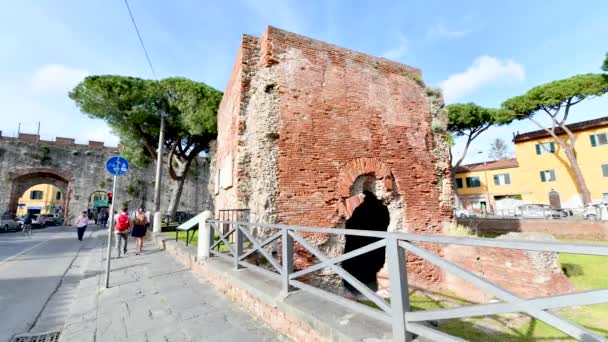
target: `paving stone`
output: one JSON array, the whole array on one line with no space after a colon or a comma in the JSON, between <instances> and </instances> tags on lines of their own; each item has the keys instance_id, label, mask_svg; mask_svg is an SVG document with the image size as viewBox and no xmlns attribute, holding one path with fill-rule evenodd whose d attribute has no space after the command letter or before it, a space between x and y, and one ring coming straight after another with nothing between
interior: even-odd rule
<instances>
[{"instance_id":1,"label":"paving stone","mask_svg":"<svg viewBox=\"0 0 608 342\"><path fill-rule=\"evenodd\" d=\"M204 282L199 281L192 273L163 252L146 245L147 253L137 256L130 255L119 259L112 259L112 270L109 289L102 288L105 280L102 270L105 262L104 253L91 252L92 257L98 260L90 262L84 274L96 274L82 279L76 291L76 298L70 310L70 316L65 326L61 341L90 341L135 342L139 341L154 342L179 342L208 340L235 341L277 341L277 336L268 328L243 311Z\"/></svg>"}]
</instances>

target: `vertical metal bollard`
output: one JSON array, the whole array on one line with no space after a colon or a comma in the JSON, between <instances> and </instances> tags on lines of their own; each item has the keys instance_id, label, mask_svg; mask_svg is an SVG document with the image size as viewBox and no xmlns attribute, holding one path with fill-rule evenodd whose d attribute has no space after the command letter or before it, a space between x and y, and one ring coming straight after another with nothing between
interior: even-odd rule
<instances>
[{"instance_id":1,"label":"vertical metal bollard","mask_svg":"<svg viewBox=\"0 0 608 342\"><path fill-rule=\"evenodd\" d=\"M236 270L241 269L244 267L240 265L239 260L240 256L243 252L243 235L241 231L242 227L238 224L236 224L235 227L235 242L234 265Z\"/></svg>"},{"instance_id":2,"label":"vertical metal bollard","mask_svg":"<svg viewBox=\"0 0 608 342\"><path fill-rule=\"evenodd\" d=\"M207 221L213 217L211 211L206 210L200 215L198 220L199 232L199 243L197 249L197 256L198 260L207 259L210 255L210 247L212 244L213 237L212 232L210 235L211 226L211 222Z\"/></svg>"},{"instance_id":3,"label":"vertical metal bollard","mask_svg":"<svg viewBox=\"0 0 608 342\"><path fill-rule=\"evenodd\" d=\"M387 242L388 264L391 298L393 341L411 341L411 334L407 332L406 326L405 313L409 311L409 294L406 264L406 255L405 250L398 245L397 239L393 237L388 237Z\"/></svg>"},{"instance_id":4,"label":"vertical metal bollard","mask_svg":"<svg viewBox=\"0 0 608 342\"><path fill-rule=\"evenodd\" d=\"M289 284L290 279L289 278L290 274L293 273L294 266L293 257L293 237L289 233L288 229L284 229L282 233L282 284L282 293L285 297L293 288Z\"/></svg>"}]
</instances>

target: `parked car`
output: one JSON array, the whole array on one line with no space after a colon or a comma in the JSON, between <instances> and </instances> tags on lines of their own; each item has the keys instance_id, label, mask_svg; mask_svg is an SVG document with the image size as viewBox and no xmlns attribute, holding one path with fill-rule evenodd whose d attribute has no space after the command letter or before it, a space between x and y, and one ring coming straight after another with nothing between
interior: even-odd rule
<instances>
[{"instance_id":1,"label":"parked car","mask_svg":"<svg viewBox=\"0 0 608 342\"><path fill-rule=\"evenodd\" d=\"M567 211L562 209L555 209L548 205L542 204L526 204L518 207L517 211L516 216L520 216L526 218L563 218L569 215Z\"/></svg>"},{"instance_id":2,"label":"parked car","mask_svg":"<svg viewBox=\"0 0 608 342\"><path fill-rule=\"evenodd\" d=\"M1 219L0 220L0 230L5 232L8 231L14 230L18 230L21 228L21 224L19 220L16 217L8 215L3 215Z\"/></svg>"},{"instance_id":3,"label":"parked car","mask_svg":"<svg viewBox=\"0 0 608 342\"><path fill-rule=\"evenodd\" d=\"M460 208L454 208L454 216L458 218L468 218L477 217L477 215L469 210L468 209Z\"/></svg>"},{"instance_id":4,"label":"parked car","mask_svg":"<svg viewBox=\"0 0 608 342\"><path fill-rule=\"evenodd\" d=\"M32 224L32 228L42 228L46 227L46 221L44 215L39 214L35 214L34 217Z\"/></svg>"},{"instance_id":5,"label":"parked car","mask_svg":"<svg viewBox=\"0 0 608 342\"><path fill-rule=\"evenodd\" d=\"M45 222L47 226L53 226L57 225L57 220L55 216L51 214L45 214L47 215L42 215L44 218Z\"/></svg>"},{"instance_id":6,"label":"parked car","mask_svg":"<svg viewBox=\"0 0 608 342\"><path fill-rule=\"evenodd\" d=\"M600 220L604 219L604 220L608 219L608 203L598 202L600 203L592 203L584 208L583 215L584 219L589 220Z\"/></svg>"}]
</instances>

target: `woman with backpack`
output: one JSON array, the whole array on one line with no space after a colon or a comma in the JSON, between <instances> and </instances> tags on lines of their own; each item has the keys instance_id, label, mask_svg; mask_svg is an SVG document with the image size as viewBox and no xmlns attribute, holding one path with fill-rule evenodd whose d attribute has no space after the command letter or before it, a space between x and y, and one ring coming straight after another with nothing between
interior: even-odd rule
<instances>
[{"instance_id":1,"label":"woman with backpack","mask_svg":"<svg viewBox=\"0 0 608 342\"><path fill-rule=\"evenodd\" d=\"M147 226L149 223L144 208L139 208L135 213L133 224L132 236L136 238L136 255L142 252L143 244L143 238L146 234Z\"/></svg>"},{"instance_id":2,"label":"woman with backpack","mask_svg":"<svg viewBox=\"0 0 608 342\"><path fill-rule=\"evenodd\" d=\"M121 242L124 241L123 254L127 254L127 247L128 233L130 226L130 221L129 216L127 212L128 208L123 208L120 213L120 214L116 216L115 223L116 245L119 258L121 254Z\"/></svg>"}]
</instances>

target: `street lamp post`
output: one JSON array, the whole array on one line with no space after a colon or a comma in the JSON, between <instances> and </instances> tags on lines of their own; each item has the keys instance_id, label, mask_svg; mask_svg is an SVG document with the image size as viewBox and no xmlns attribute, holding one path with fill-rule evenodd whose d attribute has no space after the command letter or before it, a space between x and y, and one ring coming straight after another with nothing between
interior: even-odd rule
<instances>
[{"instance_id":1,"label":"street lamp post","mask_svg":"<svg viewBox=\"0 0 608 342\"><path fill-rule=\"evenodd\" d=\"M161 233L161 224L160 201L161 181L162 165L162 161L164 142L164 132L165 120L164 115L161 114L161 118L159 139L157 151L157 160L155 182L154 205L153 232L157 233Z\"/></svg>"}]
</instances>

